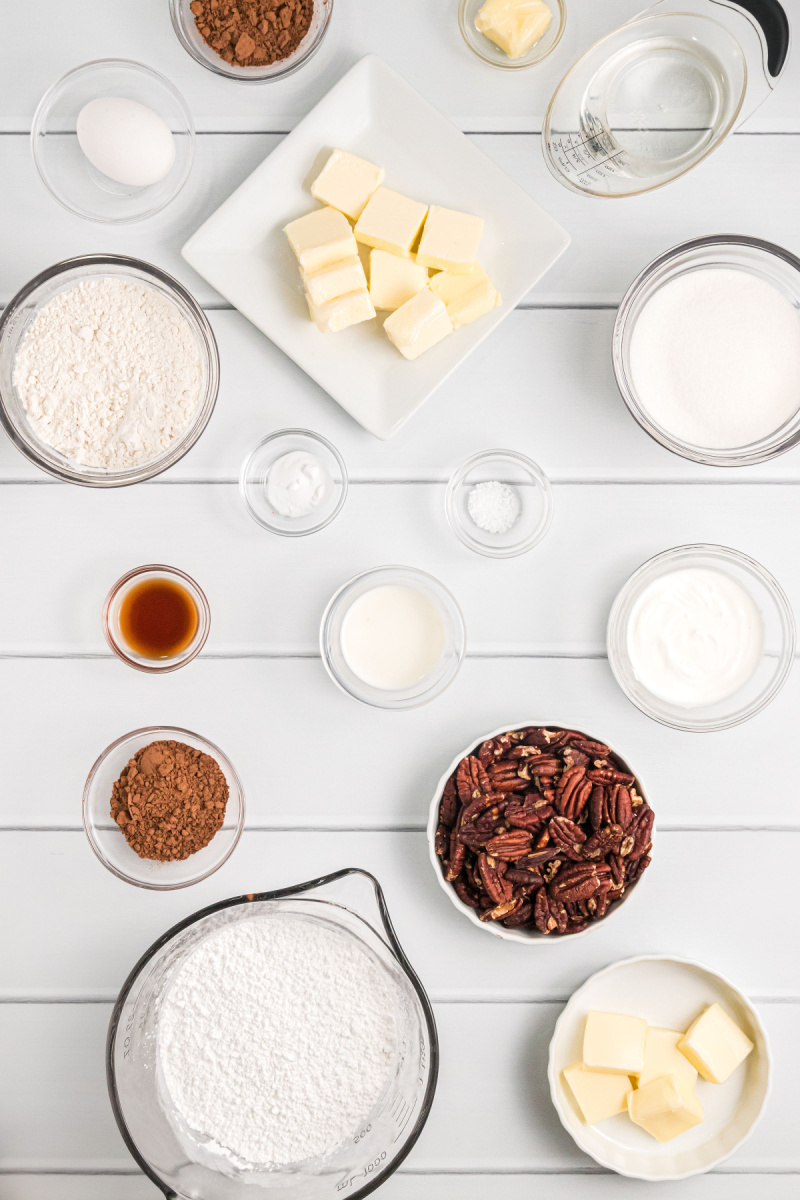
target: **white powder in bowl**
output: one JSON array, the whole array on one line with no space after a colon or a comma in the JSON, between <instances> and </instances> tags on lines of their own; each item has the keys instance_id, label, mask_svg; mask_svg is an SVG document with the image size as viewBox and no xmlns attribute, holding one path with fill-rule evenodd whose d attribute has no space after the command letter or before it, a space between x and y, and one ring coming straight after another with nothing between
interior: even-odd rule
<instances>
[{"instance_id":1,"label":"white powder in bowl","mask_svg":"<svg viewBox=\"0 0 800 1200\"><path fill-rule=\"evenodd\" d=\"M521 510L520 501L517 493L512 487L499 481L488 481L475 485L470 491L467 502L468 512L474 523L485 532L499 535L507 532L512 528L519 518Z\"/></svg>"},{"instance_id":2,"label":"white powder in bowl","mask_svg":"<svg viewBox=\"0 0 800 1200\"><path fill-rule=\"evenodd\" d=\"M196 410L202 387L202 358L190 325L174 303L151 287L112 277L84 281L58 294L36 314L20 346L14 364L13 379L35 435L75 463L119 472L142 464L158 456L187 428Z\"/></svg>"},{"instance_id":3,"label":"white powder in bowl","mask_svg":"<svg viewBox=\"0 0 800 1200\"><path fill-rule=\"evenodd\" d=\"M632 334L630 348L631 378L641 405L652 420L674 437L699 448L728 449L745 446L775 432L800 409L800 314L779 288L743 269L707 268L692 271L665 284L644 304Z\"/></svg>"},{"instance_id":4,"label":"white powder in bowl","mask_svg":"<svg viewBox=\"0 0 800 1200\"><path fill-rule=\"evenodd\" d=\"M395 1013L400 999L394 983L366 948L344 933L298 916L280 914L242 920L207 938L187 957L166 992L158 1027L158 1049L164 1080L175 1107L191 1129L207 1140L207 1147L256 1164L286 1165L331 1154L359 1129L391 1077L399 1052Z\"/></svg>"}]
</instances>

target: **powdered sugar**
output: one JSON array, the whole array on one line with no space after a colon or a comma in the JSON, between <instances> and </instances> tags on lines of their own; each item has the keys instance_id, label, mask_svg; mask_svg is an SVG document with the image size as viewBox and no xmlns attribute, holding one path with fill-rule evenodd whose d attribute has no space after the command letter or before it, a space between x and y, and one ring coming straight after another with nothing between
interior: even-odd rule
<instances>
[{"instance_id":1,"label":"powdered sugar","mask_svg":"<svg viewBox=\"0 0 800 1200\"><path fill-rule=\"evenodd\" d=\"M191 328L174 303L154 289L115 277L86 280L58 294L37 313L20 347L14 366L14 380L35 435L70 459L84 465L119 471L152 460L186 429L196 409L202 386L202 359Z\"/></svg>"},{"instance_id":2,"label":"powdered sugar","mask_svg":"<svg viewBox=\"0 0 800 1200\"><path fill-rule=\"evenodd\" d=\"M166 993L158 1028L159 1058L169 1096L189 1127L204 1139L206 1148L252 1163L283 1165L329 1155L357 1132L388 1082L397 1056L394 985L368 951L350 937L323 924L292 915L278 914L241 920L206 939L185 961Z\"/></svg>"}]
</instances>

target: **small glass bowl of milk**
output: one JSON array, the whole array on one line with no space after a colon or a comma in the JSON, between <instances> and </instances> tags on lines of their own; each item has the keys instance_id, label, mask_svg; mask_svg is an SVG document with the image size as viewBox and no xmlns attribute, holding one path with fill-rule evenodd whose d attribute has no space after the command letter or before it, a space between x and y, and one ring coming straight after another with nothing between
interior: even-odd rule
<instances>
[{"instance_id":1,"label":"small glass bowl of milk","mask_svg":"<svg viewBox=\"0 0 800 1200\"><path fill-rule=\"evenodd\" d=\"M614 601L607 627L608 662L622 690L642 712L666 726L691 732L708 732L730 728L751 719L771 703L785 683L793 664L796 642L795 618L787 597L776 579L757 562L736 550L714 545L688 545L665 551L643 564L629 579Z\"/></svg>"},{"instance_id":2,"label":"small glass bowl of milk","mask_svg":"<svg viewBox=\"0 0 800 1200\"><path fill-rule=\"evenodd\" d=\"M460 607L448 589L431 575L406 566L384 566L367 571L351 579L333 596L323 616L319 637L323 663L334 682L349 696L371 706L393 710L416 708L433 700L450 685L460 669L466 647L466 630Z\"/></svg>"}]
</instances>

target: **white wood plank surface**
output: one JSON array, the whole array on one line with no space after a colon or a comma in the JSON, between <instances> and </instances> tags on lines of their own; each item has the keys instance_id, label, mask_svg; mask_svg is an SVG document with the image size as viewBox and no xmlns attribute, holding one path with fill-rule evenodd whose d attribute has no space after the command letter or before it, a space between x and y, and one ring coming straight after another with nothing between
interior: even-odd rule
<instances>
[{"instance_id":1,"label":"white wood plank surface","mask_svg":"<svg viewBox=\"0 0 800 1200\"><path fill-rule=\"evenodd\" d=\"M776 135L735 135L701 167L666 188L621 202L593 201L565 190L550 174L543 159L540 136L474 135L473 142L527 190L567 229L573 239L569 249L530 295L528 303L545 304L617 304L635 277L657 254L686 239L719 232L754 235L776 242L797 253L800 248L793 189L800 155L800 137ZM160 215L129 227L91 225L58 206L37 178L26 135L2 137L3 186L0 190L0 223L15 234L6 240L0 287L0 302L5 302L36 272L73 254L103 251L128 254L153 262L184 282L202 304L222 304L221 297L180 258L181 245L281 140L278 136L232 134L198 137L196 166L182 194Z\"/></svg>"},{"instance_id":2,"label":"white wood plank surface","mask_svg":"<svg viewBox=\"0 0 800 1200\"><path fill-rule=\"evenodd\" d=\"M401 6L385 0L336 0L332 23L322 48L304 70L282 82L246 87L219 78L197 65L183 50L172 32L165 0L138 0L132 5L111 4L106 0L79 0L79 22L72 7L49 0L40 18L35 56L8 56L0 108L4 129L27 129L40 96L62 73L92 58L123 57L138 59L166 74L183 92L200 129L288 130L315 104L350 66L366 53L377 53L403 74L458 125L471 130L538 129L552 91L569 66L593 42L648 6L644 0L606 0L600 5L579 0L568 0L568 29L561 44L548 62L518 76L484 67L465 47L458 31L455 1L404 0ZM790 66L776 93L755 120L758 128L798 129L800 85ZM31 34L27 4L8 10L8 45L27 45ZM800 15L798 0L782 0L795 23Z\"/></svg>"},{"instance_id":3,"label":"white wood plank surface","mask_svg":"<svg viewBox=\"0 0 800 1200\"><path fill-rule=\"evenodd\" d=\"M441 1051L441 1071L436 1103L419 1141L405 1164L416 1172L446 1171L456 1165L459 1172L501 1172L490 1184L493 1194L503 1195L504 1177L508 1173L580 1170L593 1166L562 1128L551 1104L546 1082L547 1050L560 1005L501 1004L497 1005L441 1004L435 1008ZM0 1042L6 1085L0 1095L0 1122L5 1133L0 1163L6 1172L40 1169L85 1171L90 1163L98 1170L126 1168L130 1162L112 1117L105 1090L104 1051L110 1004L9 1005L3 1005ZM767 1114L748 1143L729 1160L728 1169L743 1171L800 1171L800 1156L795 1117L800 1099L800 1085L794 1062L800 1050L798 1009L796 1005L770 1004L758 1006L770 1039L784 1049L776 1058L773 1089ZM575 1191L581 1180L571 1180Z\"/></svg>"},{"instance_id":4,"label":"white wood plank surface","mask_svg":"<svg viewBox=\"0 0 800 1200\"><path fill-rule=\"evenodd\" d=\"M795 954L786 952L786 929L775 917L799 857L800 833L749 832L657 833L653 864L616 916L577 943L569 939L523 947L497 939L469 924L442 893L429 861L425 836L421 833L309 832L247 832L228 863L210 879L186 891L167 893L140 892L115 880L93 857L82 832L6 833L0 840L0 894L3 911L12 908L16 897L26 893L26 922L4 929L1 999L114 998L133 964L163 930L200 908L228 896L275 889L351 866L368 870L381 881L399 938L434 1001L562 999L612 959L661 952L702 960L756 997L786 1000L800 996L800 965ZM754 914L753 888L742 884L753 876L756 864L768 864L758 879L758 918ZM30 880L41 880L45 887L30 887ZM53 902L54 897L68 897L68 904Z\"/></svg>"},{"instance_id":5,"label":"white wood plank surface","mask_svg":"<svg viewBox=\"0 0 800 1200\"><path fill-rule=\"evenodd\" d=\"M793 758L785 752L795 739L800 689L800 671L794 671L781 698L745 728L701 736L672 731L644 717L620 692L604 660L477 658L466 661L456 682L433 708L392 714L356 704L331 685L318 659L200 660L186 669L157 679L132 671L110 657L107 661L19 659L0 661L0 727L14 731L14 753L6 756L0 793L0 828L81 828L80 799L88 770L105 747L127 731L161 722L194 730L222 747L236 766L246 792L250 828L424 828L437 781L454 757L490 730L531 718L579 727L607 739L629 758L644 782L662 828L799 828ZM764 788L764 762L770 762L770 785ZM296 750L302 750L302 776L298 778ZM47 754L41 755L42 731L47 729ZM743 740L758 752L741 753ZM136 892L129 900L138 903L145 898Z\"/></svg>"},{"instance_id":6,"label":"white wood plank surface","mask_svg":"<svg viewBox=\"0 0 800 1200\"><path fill-rule=\"evenodd\" d=\"M0 52L0 305L37 271L68 255L103 250L135 255L173 272L209 310L222 355L222 387L215 416L196 449L158 484L102 495L56 485L35 470L0 435L0 726L4 730L0 806L0 1200L156 1200L159 1193L138 1174L112 1123L102 1057L111 999L140 952L174 921L223 896L287 885L348 864L371 869L381 881L401 940L434 999L442 1042L442 1070L435 1108L417 1150L379 1194L389 1200L523 1200L543 1190L550 1200L646 1200L656 1189L600 1172L560 1128L547 1096L543 1064L559 1005L588 974L616 958L649 951L687 955L724 971L756 999L770 1032L776 1065L776 1091L757 1135L717 1174L657 1189L665 1200L795 1200L798 1174L800 961L791 933L799 828L793 758L800 672L769 710L743 729L702 737L676 733L647 720L621 695L604 658L604 621L616 590L645 557L683 541L720 541L751 553L777 575L800 613L800 451L751 471L719 472L682 462L652 443L627 415L609 364L614 308L636 274L657 254L688 237L727 231L764 237L800 254L797 203L800 157L800 77L794 59L773 98L702 169L652 195L612 205L573 196L551 179L541 154L541 120L554 85L585 46L644 7L647 0L569 0L569 32L549 63L512 76L483 67L462 47L453 0L338 0L326 44L306 69L282 83L248 88L215 77L188 58L171 31L167 0L41 0L6 8ZM182 261L179 246L365 52L383 56L563 223L574 239L570 250L523 305L391 443L372 439ZM434 785L454 755L490 728L531 719L578 725L613 742L642 775L659 818L655 863L618 917L583 940L526 948L494 940L466 923L442 895L428 860L424 826ZM139 59L165 72L186 96L200 131L195 169L185 191L163 214L140 225L113 229L82 222L57 206L36 177L26 135L45 87L78 63L108 56ZM185 892L157 895L124 886L95 861L81 829L80 797L87 770L104 746L128 729L161 722L185 725L221 744L243 775L249 826L231 861L213 878ZM332 687L317 656L318 618L333 589L356 571L392 559L428 568L452 588L465 609L471 651L458 680L433 708L394 715L358 706ZM446 479L466 456L491 445L511 446L535 457L554 480L556 518L547 542L524 559L497 564L469 554L448 532L441 507ZM171 561L195 575L211 599L213 627L206 654L188 669L157 680L128 670L108 655L98 621L109 584L136 562ZM240 505L236 483L242 457L262 435L285 425L303 425L329 436L344 454L354 483L346 510L328 532L293 544L258 531ZM784 0L799 28L800 0Z\"/></svg>"},{"instance_id":7,"label":"white wood plank surface","mask_svg":"<svg viewBox=\"0 0 800 1200\"><path fill-rule=\"evenodd\" d=\"M207 593L213 616L208 651L215 653L316 653L320 618L332 594L352 576L372 566L394 561L432 572L450 588L463 608L471 652L602 654L607 617L616 594L633 571L654 554L690 542L719 543L752 555L776 576L800 612L800 559L785 529L800 522L800 490L774 485L735 489L727 485L647 486L560 485L554 489L554 522L545 540L530 554L506 561L484 560L459 543L445 521L443 484L364 483L353 487L340 517L312 539L277 538L261 529L246 514L236 485L174 487L154 481L146 486L105 491L8 484L0 494L11 519L0 524L0 561L15 564L0 594L0 652L37 653L104 650L99 617L107 591L126 570L144 563L171 563L189 572Z\"/></svg>"},{"instance_id":8,"label":"white wood plank surface","mask_svg":"<svg viewBox=\"0 0 800 1200\"><path fill-rule=\"evenodd\" d=\"M236 311L210 312L223 366L220 396L208 429L190 453L161 478L170 482L236 481L244 457L266 433L285 426L312 428L324 434L342 451L352 480L437 480L445 483L454 469L471 454L494 445L515 448L538 460L553 482L684 482L702 480L723 484L800 480L800 449L758 467L729 472L698 466L664 450L646 435L629 415L615 383L611 363L611 343L615 311L586 309L530 309L517 311L471 357L469 369L455 374L398 435L382 443L364 431L294 364ZM0 482L23 481L49 487L53 482L18 452L0 432Z\"/></svg>"}]
</instances>

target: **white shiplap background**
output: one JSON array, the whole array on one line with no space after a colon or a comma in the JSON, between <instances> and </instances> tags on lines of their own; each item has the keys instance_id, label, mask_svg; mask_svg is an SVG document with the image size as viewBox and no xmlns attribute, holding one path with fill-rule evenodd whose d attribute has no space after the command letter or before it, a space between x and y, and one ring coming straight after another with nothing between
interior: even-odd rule
<instances>
[{"instance_id":1,"label":"white shiplap background","mask_svg":"<svg viewBox=\"0 0 800 1200\"><path fill-rule=\"evenodd\" d=\"M544 1077L547 1043L562 1002L590 972L621 956L664 951L695 957L730 975L755 999L774 1041L776 1093L753 1140L714 1175L657 1189L663 1200L789 1200L798 1190L800 963L794 921L800 826L794 758L800 673L769 710L742 730L698 737L668 731L642 717L617 690L604 657L604 624L615 590L645 557L681 542L718 540L754 555L779 577L800 614L800 452L751 471L718 473L673 458L650 441L627 416L610 373L610 339L615 307L634 275L656 254L687 237L726 231L762 236L800 253L800 75L792 63L774 98L700 170L656 194L613 205L573 196L550 179L541 157L540 122L554 85L582 48L641 8L642 0L571 0L568 35L548 64L511 78L481 66L460 44L454 0L338 0L328 39L311 65L283 84L247 88L216 78L188 59L172 33L166 0L42 0L4 7L0 65L0 304L39 270L71 254L103 250L134 254L172 271L210 310L222 357L222 388L215 416L197 448L158 482L106 495L54 484L0 442L0 1198L6 1200L155 1200L156 1190L137 1174L114 1127L105 1091L103 1049L111 1003L131 964L165 927L215 898L288 884L347 865L366 866L382 881L399 934L434 1000L442 1043L442 1072L434 1111L415 1152L382 1193L389 1200L522 1200L543 1189L552 1200L642 1198L656 1189L598 1172L563 1132L550 1105ZM560 220L573 236L573 246L535 292L395 440L384 446L365 433L180 260L180 244L342 74L367 51L383 56ZM533 718L567 721L613 741L634 761L654 800L660 827L657 859L638 896L610 926L581 941L525 948L482 936L449 907L431 874L422 830L434 783L456 751L491 727ZM26 136L37 101L50 82L81 62L108 56L137 58L166 73L186 95L200 131L195 172L180 198L157 219L119 231L87 224L58 208L37 180ZM131 728L160 721L194 728L222 745L244 777L249 827L234 857L215 877L188 891L160 896L126 887L95 862L80 827L80 794L87 770L105 744ZM318 618L331 592L354 572L391 559L430 569L452 588L466 610L470 655L455 686L430 709L398 715L366 710L337 693L315 652ZM448 533L443 514L444 483L464 456L492 445L515 446L539 460L555 484L556 519L546 543L526 558L497 563L473 557ZM99 619L105 590L125 569L144 561L169 561L195 575L212 601L213 632L201 661L174 675L155 680L124 669L103 647ZM243 454L265 433L288 423L316 428L341 448L355 483L346 510L328 531L297 543L268 537L244 515L235 481ZM788 0L790 15L800 27L800 0Z\"/></svg>"}]
</instances>

